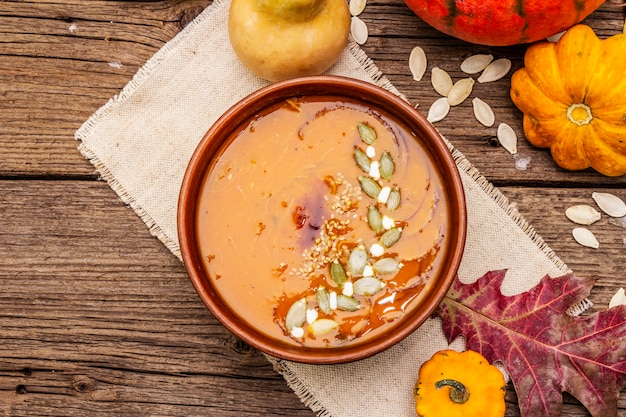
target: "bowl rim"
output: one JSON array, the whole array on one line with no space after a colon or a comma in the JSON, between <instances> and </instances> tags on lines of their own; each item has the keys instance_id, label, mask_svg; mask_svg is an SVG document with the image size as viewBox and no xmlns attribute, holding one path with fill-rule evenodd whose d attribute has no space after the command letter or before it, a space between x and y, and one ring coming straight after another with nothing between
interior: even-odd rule
<instances>
[{"instance_id":1,"label":"bowl rim","mask_svg":"<svg viewBox=\"0 0 626 417\"><path fill-rule=\"evenodd\" d=\"M295 78L274 83L257 90L240 100L223 113L211 126L199 142L188 163L181 186L177 210L177 230L181 257L195 291L212 314L232 333L250 345L271 356L300 363L321 364L345 363L370 357L391 347L411 334L429 318L441 302L456 277L465 247L467 227L467 215L464 189L458 167L445 140L428 120L404 99L386 89L368 82L341 76L324 75ZM423 302L426 308L419 311L416 318L400 320L398 326L391 327L392 331L384 332L361 343L349 344L340 347L314 348L288 345L256 330L220 299L217 291L213 292L196 248L195 218L197 197L211 160L210 156L217 154L232 131L252 117L256 112L288 97L327 94L359 100L385 110L404 123L422 140L422 144L432 158L447 168L438 170L446 186L449 208L452 214L450 229L456 231L448 248L446 267L439 278L440 285L429 287L429 293Z\"/></svg>"}]
</instances>

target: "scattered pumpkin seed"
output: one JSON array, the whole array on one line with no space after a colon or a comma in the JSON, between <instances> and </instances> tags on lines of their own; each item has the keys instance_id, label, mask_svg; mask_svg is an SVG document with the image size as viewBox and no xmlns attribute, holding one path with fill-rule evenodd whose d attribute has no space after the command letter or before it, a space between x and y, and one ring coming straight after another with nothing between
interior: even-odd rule
<instances>
[{"instance_id":1,"label":"scattered pumpkin seed","mask_svg":"<svg viewBox=\"0 0 626 417\"><path fill-rule=\"evenodd\" d=\"M345 282L347 278L345 270L341 263L337 261L335 261L330 264L330 274L333 281L338 285L340 285Z\"/></svg>"},{"instance_id":2,"label":"scattered pumpkin seed","mask_svg":"<svg viewBox=\"0 0 626 417\"><path fill-rule=\"evenodd\" d=\"M336 329L339 325L338 323L331 319L326 318L322 318L317 320L310 325L310 330L313 335L318 336L324 335Z\"/></svg>"},{"instance_id":3,"label":"scattered pumpkin seed","mask_svg":"<svg viewBox=\"0 0 626 417\"><path fill-rule=\"evenodd\" d=\"M377 198L381 191L381 187L376 181L371 178L367 176L359 176L358 178L361 188L369 197L373 198Z\"/></svg>"},{"instance_id":4,"label":"scattered pumpkin seed","mask_svg":"<svg viewBox=\"0 0 626 417\"><path fill-rule=\"evenodd\" d=\"M383 218L378 208L374 205L369 205L368 210L367 217L369 226L376 234L380 233L384 230L382 220Z\"/></svg>"},{"instance_id":5,"label":"scattered pumpkin seed","mask_svg":"<svg viewBox=\"0 0 626 417\"><path fill-rule=\"evenodd\" d=\"M401 195L400 191L398 187L395 187L391 189L389 197L386 204L387 208L391 211L393 211L399 208L401 199Z\"/></svg>"},{"instance_id":6,"label":"scattered pumpkin seed","mask_svg":"<svg viewBox=\"0 0 626 417\"><path fill-rule=\"evenodd\" d=\"M421 81L426 70L427 66L427 59L424 51L421 47L417 46L412 49L409 58L409 68L412 74L415 81Z\"/></svg>"},{"instance_id":7,"label":"scattered pumpkin seed","mask_svg":"<svg viewBox=\"0 0 626 417\"><path fill-rule=\"evenodd\" d=\"M349 9L352 16L357 16L361 14L365 8L366 6L366 0L350 0L349 3Z\"/></svg>"},{"instance_id":8,"label":"scattered pumpkin seed","mask_svg":"<svg viewBox=\"0 0 626 417\"><path fill-rule=\"evenodd\" d=\"M460 67L462 71L468 74L475 74L480 72L484 70L493 60L493 55L489 54L476 54L468 57L462 62Z\"/></svg>"},{"instance_id":9,"label":"scattered pumpkin seed","mask_svg":"<svg viewBox=\"0 0 626 417\"><path fill-rule=\"evenodd\" d=\"M332 311L330 304L330 298L328 290L320 285L316 292L316 299L318 306L322 312L327 313L325 314L330 314Z\"/></svg>"},{"instance_id":10,"label":"scattered pumpkin seed","mask_svg":"<svg viewBox=\"0 0 626 417\"><path fill-rule=\"evenodd\" d=\"M289 309L286 315L285 322L285 326L290 333L292 329L296 327L301 327L304 323L306 319L307 304L305 299L303 298L293 303Z\"/></svg>"},{"instance_id":11,"label":"scattered pumpkin seed","mask_svg":"<svg viewBox=\"0 0 626 417\"><path fill-rule=\"evenodd\" d=\"M601 219L601 215L599 212L589 205L582 204L572 206L565 210L565 214L568 219L575 223L583 225L590 225Z\"/></svg>"},{"instance_id":12,"label":"scattered pumpkin seed","mask_svg":"<svg viewBox=\"0 0 626 417\"><path fill-rule=\"evenodd\" d=\"M453 85L452 79L448 73L444 70L438 67L434 67L431 72L431 83L436 92L445 97L448 96L449 92Z\"/></svg>"},{"instance_id":13,"label":"scattered pumpkin seed","mask_svg":"<svg viewBox=\"0 0 626 417\"><path fill-rule=\"evenodd\" d=\"M358 300L352 297L341 294L337 298L337 308L341 310L348 311L354 311L359 310L361 306Z\"/></svg>"},{"instance_id":14,"label":"scattered pumpkin seed","mask_svg":"<svg viewBox=\"0 0 626 417\"><path fill-rule=\"evenodd\" d=\"M547 40L550 42L558 42L560 39L565 33L565 31L562 31L548 37Z\"/></svg>"},{"instance_id":15,"label":"scattered pumpkin seed","mask_svg":"<svg viewBox=\"0 0 626 417\"><path fill-rule=\"evenodd\" d=\"M508 73L511 68L511 61L506 58L501 58L490 63L484 70L480 76L477 80L479 83L483 83L496 81L504 77Z\"/></svg>"},{"instance_id":16,"label":"scattered pumpkin seed","mask_svg":"<svg viewBox=\"0 0 626 417\"><path fill-rule=\"evenodd\" d=\"M504 123L500 123L497 130L497 138L500 143L509 153L513 154L517 154L517 136L514 130L508 124Z\"/></svg>"},{"instance_id":17,"label":"scattered pumpkin seed","mask_svg":"<svg viewBox=\"0 0 626 417\"><path fill-rule=\"evenodd\" d=\"M362 141L368 145L372 145L376 142L377 136L375 130L368 124L363 122L359 122L357 126L358 132L360 137Z\"/></svg>"},{"instance_id":18,"label":"scattered pumpkin seed","mask_svg":"<svg viewBox=\"0 0 626 417\"><path fill-rule=\"evenodd\" d=\"M594 248L599 248L599 243L595 236L589 229L580 227L572 229L572 234L575 240L580 244L587 247Z\"/></svg>"},{"instance_id":19,"label":"scattered pumpkin seed","mask_svg":"<svg viewBox=\"0 0 626 417\"><path fill-rule=\"evenodd\" d=\"M620 198L613 194L609 193L593 192L592 197L600 209L608 215L617 218L626 216L626 203Z\"/></svg>"},{"instance_id":20,"label":"scattered pumpkin seed","mask_svg":"<svg viewBox=\"0 0 626 417\"><path fill-rule=\"evenodd\" d=\"M449 92L447 98L450 106L456 106L462 103L471 93L473 88L474 82L473 78L466 78L457 81L452 87Z\"/></svg>"},{"instance_id":21,"label":"scattered pumpkin seed","mask_svg":"<svg viewBox=\"0 0 626 417\"><path fill-rule=\"evenodd\" d=\"M384 282L377 278L373 277L363 277L354 282L354 293L360 295L365 296L369 296L373 295L379 291L385 286Z\"/></svg>"},{"instance_id":22,"label":"scattered pumpkin seed","mask_svg":"<svg viewBox=\"0 0 626 417\"><path fill-rule=\"evenodd\" d=\"M352 250L349 256L347 264L347 272L353 277L362 276L365 268L367 264L368 256L367 252L363 245L359 245Z\"/></svg>"},{"instance_id":23,"label":"scattered pumpkin seed","mask_svg":"<svg viewBox=\"0 0 626 417\"><path fill-rule=\"evenodd\" d=\"M388 151L384 151L381 156L379 163L379 168L380 174L382 178L387 180L391 178L395 171L395 165L393 160Z\"/></svg>"},{"instance_id":24,"label":"scattered pumpkin seed","mask_svg":"<svg viewBox=\"0 0 626 417\"><path fill-rule=\"evenodd\" d=\"M431 106L428 111L427 120L432 123L434 123L443 120L448 114L450 109L450 105L447 97L443 97L436 100Z\"/></svg>"},{"instance_id":25,"label":"scattered pumpkin seed","mask_svg":"<svg viewBox=\"0 0 626 417\"><path fill-rule=\"evenodd\" d=\"M625 288L620 288L612 297L609 303L609 308L611 308L620 305L626 305L626 293L624 289Z\"/></svg>"},{"instance_id":26,"label":"scattered pumpkin seed","mask_svg":"<svg viewBox=\"0 0 626 417\"><path fill-rule=\"evenodd\" d=\"M393 227L385 232L379 239L379 242L383 247L388 248L392 246L400 240L402 233L402 228L398 227Z\"/></svg>"},{"instance_id":27,"label":"scattered pumpkin seed","mask_svg":"<svg viewBox=\"0 0 626 417\"><path fill-rule=\"evenodd\" d=\"M357 44L361 45L365 44L368 38L368 30L367 26L363 20L356 16L352 16L351 19L350 31L352 36L354 40Z\"/></svg>"},{"instance_id":28,"label":"scattered pumpkin seed","mask_svg":"<svg viewBox=\"0 0 626 417\"><path fill-rule=\"evenodd\" d=\"M379 274L389 274L397 272L399 269L399 262L394 258L386 257L388 258L383 258L376 261L373 266L374 271Z\"/></svg>"},{"instance_id":29,"label":"scattered pumpkin seed","mask_svg":"<svg viewBox=\"0 0 626 417\"><path fill-rule=\"evenodd\" d=\"M495 121L495 116L491 107L485 102L476 96L472 101L473 109L474 114L477 120L482 124L487 127L492 127Z\"/></svg>"},{"instance_id":30,"label":"scattered pumpkin seed","mask_svg":"<svg viewBox=\"0 0 626 417\"><path fill-rule=\"evenodd\" d=\"M357 166L363 170L364 172L369 173L370 169L370 166L371 162L368 156L360 148L356 147L355 147L353 155L354 159L357 164Z\"/></svg>"}]
</instances>

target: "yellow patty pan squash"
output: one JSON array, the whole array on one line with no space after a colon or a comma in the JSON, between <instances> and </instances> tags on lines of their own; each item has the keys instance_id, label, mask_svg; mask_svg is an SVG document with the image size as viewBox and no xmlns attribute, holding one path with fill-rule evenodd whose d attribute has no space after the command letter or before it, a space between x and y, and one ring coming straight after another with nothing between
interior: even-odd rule
<instances>
[{"instance_id":1,"label":"yellow patty pan squash","mask_svg":"<svg viewBox=\"0 0 626 417\"><path fill-rule=\"evenodd\" d=\"M626 34L619 34L600 41L591 28L585 25L576 25L569 29L557 43L543 42L532 45L527 49L524 59L524 66L512 75L510 95L514 103L523 113L523 128L527 140L537 147L550 148L552 157L558 166L568 170L581 170L590 167L607 176L619 176L626 173Z\"/></svg>"},{"instance_id":2,"label":"yellow patty pan squash","mask_svg":"<svg viewBox=\"0 0 626 417\"><path fill-rule=\"evenodd\" d=\"M421 366L414 393L416 414L420 417L498 417L504 416L506 409L505 401L506 385L503 374L494 366L490 364L480 353L470 350L459 352L452 350L444 350L436 353Z\"/></svg>"}]
</instances>

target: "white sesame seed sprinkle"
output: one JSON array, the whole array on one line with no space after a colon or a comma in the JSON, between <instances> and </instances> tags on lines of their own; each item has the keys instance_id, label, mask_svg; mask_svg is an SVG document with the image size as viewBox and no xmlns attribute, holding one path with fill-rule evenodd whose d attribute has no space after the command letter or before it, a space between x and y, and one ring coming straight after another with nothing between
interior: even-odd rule
<instances>
[{"instance_id":1,"label":"white sesame seed sprinkle","mask_svg":"<svg viewBox=\"0 0 626 417\"><path fill-rule=\"evenodd\" d=\"M392 228L395 227L395 221L394 219L389 217L386 215L384 215L382 221L383 229L384 227L387 231L388 230Z\"/></svg>"},{"instance_id":2,"label":"white sesame seed sprinkle","mask_svg":"<svg viewBox=\"0 0 626 417\"><path fill-rule=\"evenodd\" d=\"M377 243L374 243L370 248L370 254L374 257L379 257L383 255L385 251L383 246Z\"/></svg>"},{"instance_id":3,"label":"white sesame seed sprinkle","mask_svg":"<svg viewBox=\"0 0 626 417\"><path fill-rule=\"evenodd\" d=\"M380 165L378 161L372 161L370 165L369 176L376 180L380 179L381 175L380 174Z\"/></svg>"},{"instance_id":4,"label":"white sesame seed sprinkle","mask_svg":"<svg viewBox=\"0 0 626 417\"><path fill-rule=\"evenodd\" d=\"M301 327L293 327L291 331L291 335L295 338L302 338L304 335L304 329Z\"/></svg>"},{"instance_id":5,"label":"white sesame seed sprinkle","mask_svg":"<svg viewBox=\"0 0 626 417\"><path fill-rule=\"evenodd\" d=\"M313 309L307 309L306 315L306 319L307 323L311 324L317 320L318 316L318 314L317 310Z\"/></svg>"},{"instance_id":6,"label":"white sesame seed sprinkle","mask_svg":"<svg viewBox=\"0 0 626 417\"><path fill-rule=\"evenodd\" d=\"M348 281L343 284L342 293L344 295L350 297L353 295L353 283L350 281Z\"/></svg>"},{"instance_id":7,"label":"white sesame seed sprinkle","mask_svg":"<svg viewBox=\"0 0 626 417\"><path fill-rule=\"evenodd\" d=\"M337 294L335 291L331 291L329 295L329 305L332 310L338 309L337 308Z\"/></svg>"},{"instance_id":8,"label":"white sesame seed sprinkle","mask_svg":"<svg viewBox=\"0 0 626 417\"><path fill-rule=\"evenodd\" d=\"M386 204L391 192L391 188L388 186L384 186L381 190L377 198L378 202L383 203L381 204Z\"/></svg>"}]
</instances>

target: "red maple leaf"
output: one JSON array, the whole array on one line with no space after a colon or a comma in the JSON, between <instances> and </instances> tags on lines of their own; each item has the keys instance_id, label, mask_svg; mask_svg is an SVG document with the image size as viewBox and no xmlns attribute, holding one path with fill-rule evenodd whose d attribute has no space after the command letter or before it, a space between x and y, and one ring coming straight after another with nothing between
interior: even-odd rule
<instances>
[{"instance_id":1,"label":"red maple leaf","mask_svg":"<svg viewBox=\"0 0 626 417\"><path fill-rule=\"evenodd\" d=\"M444 332L450 342L461 335L465 337L467 349L478 351L491 362L500 361L509 373L517 393L522 417L556 417L561 415L563 403L562 392L568 392L578 399L594 417L617 416L617 401L621 390L626 384L626 306L619 306L587 316L576 317L566 314L567 309L588 297L595 280L569 274L556 278L545 277L529 291L515 296L504 296L500 289L506 271L490 271L473 284L465 285L456 279L437 312L443 319Z\"/></svg>"}]
</instances>

